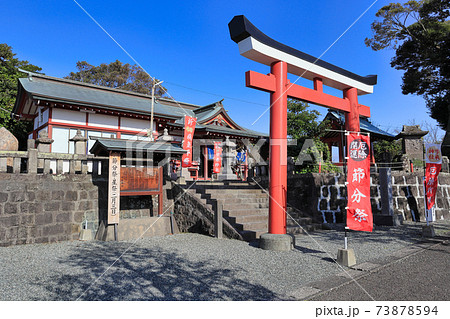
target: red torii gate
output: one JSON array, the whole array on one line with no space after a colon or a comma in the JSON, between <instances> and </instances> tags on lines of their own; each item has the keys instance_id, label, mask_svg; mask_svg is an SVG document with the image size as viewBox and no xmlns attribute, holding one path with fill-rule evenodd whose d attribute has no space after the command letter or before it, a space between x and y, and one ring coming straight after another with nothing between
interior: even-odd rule
<instances>
[{"instance_id":1,"label":"red torii gate","mask_svg":"<svg viewBox=\"0 0 450 319\"><path fill-rule=\"evenodd\" d=\"M345 112L345 127L347 131L360 132L359 116L370 117L370 107L358 104L358 95L369 94L373 92L373 87L377 82L377 75L360 76L273 40L260 31L243 16L239 15L234 17L228 25L230 31L231 39L238 44L241 55L271 67L271 73L266 75L251 71L246 71L246 86L270 93L270 139L269 190L270 197L269 204L269 234L286 234L286 200L287 178L287 98L290 97ZM286 76L288 72L313 81L315 89L311 89L290 83ZM343 91L343 99L323 92L323 84Z\"/></svg>"}]
</instances>

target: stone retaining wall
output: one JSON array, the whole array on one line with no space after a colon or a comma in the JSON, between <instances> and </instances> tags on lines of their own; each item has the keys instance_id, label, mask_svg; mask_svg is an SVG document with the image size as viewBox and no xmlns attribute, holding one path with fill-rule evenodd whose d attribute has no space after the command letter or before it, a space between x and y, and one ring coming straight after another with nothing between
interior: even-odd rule
<instances>
[{"instance_id":1,"label":"stone retaining wall","mask_svg":"<svg viewBox=\"0 0 450 319\"><path fill-rule=\"evenodd\" d=\"M318 222L335 223L340 223L344 222L345 214L345 207L347 206L345 178L344 174L313 174L292 175L288 180L288 191L287 200L290 205L310 215ZM392 172L393 200L393 213L402 215L404 220L417 221L425 221L424 212L424 195L422 184L423 175L420 173L408 173ZM446 173L440 173L436 204L436 219L450 219L449 209L450 207L450 174ZM371 196L372 210L373 214L382 215L381 196L378 174L371 174Z\"/></svg>"},{"instance_id":2,"label":"stone retaining wall","mask_svg":"<svg viewBox=\"0 0 450 319\"><path fill-rule=\"evenodd\" d=\"M30 243L45 243L72 240L78 240L82 228L91 229L98 239L106 239L105 224L107 209L107 180L101 176L88 174L66 174L62 175L40 174L16 174L0 173L0 246L5 246ZM140 196L138 197L121 197L121 219L143 218L157 215L158 207L157 196ZM170 184L164 186L164 204L163 211L168 211L171 205ZM102 231L99 238L98 229L103 225Z\"/></svg>"},{"instance_id":3,"label":"stone retaining wall","mask_svg":"<svg viewBox=\"0 0 450 319\"><path fill-rule=\"evenodd\" d=\"M58 176L50 175L0 174L0 246L30 243L45 243L78 239L83 221L88 221L90 228L98 224L98 203L99 193L98 188L93 182L89 175L68 175Z\"/></svg>"}]
</instances>

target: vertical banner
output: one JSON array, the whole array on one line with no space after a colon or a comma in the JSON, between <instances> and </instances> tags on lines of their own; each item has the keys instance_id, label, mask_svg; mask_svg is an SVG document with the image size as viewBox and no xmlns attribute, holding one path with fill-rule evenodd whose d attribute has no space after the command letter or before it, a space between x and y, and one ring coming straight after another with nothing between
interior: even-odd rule
<instances>
[{"instance_id":1,"label":"vertical banner","mask_svg":"<svg viewBox=\"0 0 450 319\"><path fill-rule=\"evenodd\" d=\"M425 179L426 201L428 210L434 206L435 202L436 195L438 183L438 176L441 169L442 162L441 145L437 144L425 144L425 156L426 164Z\"/></svg>"},{"instance_id":2,"label":"vertical banner","mask_svg":"<svg viewBox=\"0 0 450 319\"><path fill-rule=\"evenodd\" d=\"M214 149L213 168L213 173L220 173L222 164L222 148L220 145L223 143L221 142L214 142Z\"/></svg>"},{"instance_id":3,"label":"vertical banner","mask_svg":"<svg viewBox=\"0 0 450 319\"><path fill-rule=\"evenodd\" d=\"M347 194L348 199L347 206L347 225L350 229L360 231L372 231L373 227L373 218L371 209L370 192L370 140L369 136L358 135L352 133L347 136L348 154L348 159Z\"/></svg>"},{"instance_id":4,"label":"vertical banner","mask_svg":"<svg viewBox=\"0 0 450 319\"><path fill-rule=\"evenodd\" d=\"M192 164L192 143L195 129L196 121L197 119L193 117L189 116L185 116L184 134L183 145L183 149L187 151L187 153L183 154L182 157L182 167L190 167Z\"/></svg>"},{"instance_id":5,"label":"vertical banner","mask_svg":"<svg viewBox=\"0 0 450 319\"><path fill-rule=\"evenodd\" d=\"M108 224L119 224L120 197L120 161L121 157L120 153L114 152L110 152L109 161L109 168L108 191Z\"/></svg>"}]
</instances>

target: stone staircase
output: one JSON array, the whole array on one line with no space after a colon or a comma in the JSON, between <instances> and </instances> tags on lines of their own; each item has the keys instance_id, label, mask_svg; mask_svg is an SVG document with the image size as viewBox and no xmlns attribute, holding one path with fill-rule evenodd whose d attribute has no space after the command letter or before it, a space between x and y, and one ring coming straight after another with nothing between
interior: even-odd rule
<instances>
[{"instance_id":1,"label":"stone staircase","mask_svg":"<svg viewBox=\"0 0 450 319\"><path fill-rule=\"evenodd\" d=\"M221 201L223 205L223 216L241 235L244 240L249 241L257 240L261 234L268 232L268 217L269 197L266 192L256 185L246 182L235 182L231 181L219 182L206 182L198 181L193 186L192 183L187 185L187 191L198 198L205 205L212 210L216 210L216 201ZM322 224L313 224L311 218L289 207L287 211L307 232L320 228ZM301 234L305 232L291 218L287 217L287 232L291 234Z\"/></svg>"}]
</instances>

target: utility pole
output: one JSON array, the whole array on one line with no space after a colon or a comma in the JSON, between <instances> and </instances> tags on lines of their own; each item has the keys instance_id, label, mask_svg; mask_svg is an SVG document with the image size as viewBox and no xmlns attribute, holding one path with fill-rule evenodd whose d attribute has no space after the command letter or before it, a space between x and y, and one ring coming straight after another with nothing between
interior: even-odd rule
<instances>
[{"instance_id":1,"label":"utility pole","mask_svg":"<svg viewBox=\"0 0 450 319\"><path fill-rule=\"evenodd\" d=\"M151 109L151 116L150 131L148 134L150 138L151 143L152 142L154 141L153 128L154 109L154 103L155 87L164 82L162 81L161 81L155 84L155 78L153 78L152 92Z\"/></svg>"}]
</instances>

